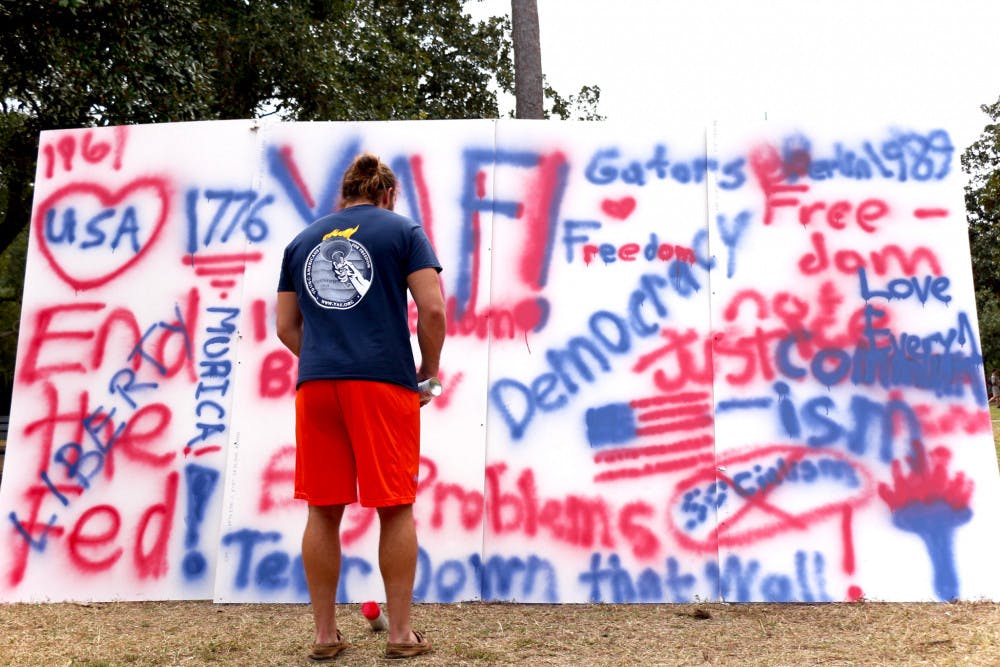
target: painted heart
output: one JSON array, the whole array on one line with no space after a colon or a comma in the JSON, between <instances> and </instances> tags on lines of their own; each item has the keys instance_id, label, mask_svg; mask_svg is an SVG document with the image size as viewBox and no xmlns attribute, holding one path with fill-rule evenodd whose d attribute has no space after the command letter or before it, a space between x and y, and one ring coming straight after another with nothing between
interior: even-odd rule
<instances>
[{"instance_id":1,"label":"painted heart","mask_svg":"<svg viewBox=\"0 0 1000 667\"><path fill-rule=\"evenodd\" d=\"M159 238L170 211L170 191L164 179L149 177L136 179L115 192L95 183L74 183L63 187L51 194L37 206L33 223L33 230L38 246L53 270L66 284L78 291L104 286L127 272L146 256Z\"/></svg>"},{"instance_id":2,"label":"painted heart","mask_svg":"<svg viewBox=\"0 0 1000 667\"><path fill-rule=\"evenodd\" d=\"M626 219L634 210L636 206L636 201L632 196L627 196L617 200L608 199L602 200L601 207L602 211L611 217L620 220Z\"/></svg>"}]
</instances>

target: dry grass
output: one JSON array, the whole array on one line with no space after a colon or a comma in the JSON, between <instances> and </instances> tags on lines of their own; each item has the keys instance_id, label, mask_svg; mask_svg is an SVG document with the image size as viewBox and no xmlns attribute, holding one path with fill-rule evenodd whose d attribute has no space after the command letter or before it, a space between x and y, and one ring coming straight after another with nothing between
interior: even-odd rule
<instances>
[{"instance_id":1,"label":"dry grass","mask_svg":"<svg viewBox=\"0 0 1000 667\"><path fill-rule=\"evenodd\" d=\"M874 665L897 666L1000 665L1000 605L990 603L916 604L860 603L827 604L522 605L495 603L417 605L415 626L426 630L437 651L412 662L427 665L768 665ZM0 664L24 666L105 667L124 665L304 665L311 637L311 615L305 605L216 605L209 602L13 605L0 606ZM334 662L340 665L393 664L381 657L385 636L371 633L356 604L341 606L340 626L352 646Z\"/></svg>"},{"instance_id":2,"label":"dry grass","mask_svg":"<svg viewBox=\"0 0 1000 667\"><path fill-rule=\"evenodd\" d=\"M1000 465L1000 409L991 405L990 411L994 441L995 441L995 448L997 453L998 465Z\"/></svg>"}]
</instances>

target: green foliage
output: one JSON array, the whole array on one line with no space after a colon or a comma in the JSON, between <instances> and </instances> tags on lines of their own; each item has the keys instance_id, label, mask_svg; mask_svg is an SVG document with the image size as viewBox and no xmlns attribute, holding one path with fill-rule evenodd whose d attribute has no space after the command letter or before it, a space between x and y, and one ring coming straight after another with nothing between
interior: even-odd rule
<instances>
[{"instance_id":1,"label":"green foliage","mask_svg":"<svg viewBox=\"0 0 1000 667\"><path fill-rule=\"evenodd\" d=\"M10 401L17 350L21 300L23 290L24 274L28 235L26 227L0 255L0 411L5 411Z\"/></svg>"},{"instance_id":2,"label":"green foliage","mask_svg":"<svg viewBox=\"0 0 1000 667\"><path fill-rule=\"evenodd\" d=\"M598 106L601 92L599 86L583 86L577 94L565 98L547 84L544 88L544 93L549 103L546 113L546 117L557 117L565 120L570 119L593 121L605 120L605 117L598 112Z\"/></svg>"},{"instance_id":3,"label":"green foliage","mask_svg":"<svg viewBox=\"0 0 1000 667\"><path fill-rule=\"evenodd\" d=\"M7 106L38 120L40 128L251 117L273 112L294 120L341 120L496 117L496 101L488 86L495 79L503 89L512 78L507 19L476 22L463 13L461 0L286 0L278 3L255 0L139 0L93 1L1 0L0 15L5 38L0 41L0 85Z\"/></svg>"},{"instance_id":4,"label":"green foliage","mask_svg":"<svg viewBox=\"0 0 1000 667\"><path fill-rule=\"evenodd\" d=\"M1000 299L996 293L985 289L977 289L975 295L978 314L980 336L986 376L994 366L1000 369Z\"/></svg>"},{"instance_id":5,"label":"green foliage","mask_svg":"<svg viewBox=\"0 0 1000 667\"><path fill-rule=\"evenodd\" d=\"M206 2L222 20L208 24L214 51L209 72L218 95L212 110L221 117L248 117L271 112L294 120L373 120L475 118L497 116L496 95L490 92L491 81L503 82L512 77L507 21L498 18L476 23L462 12L460 0L408 1L357 0L353 1L258 3Z\"/></svg>"},{"instance_id":6,"label":"green foliage","mask_svg":"<svg viewBox=\"0 0 1000 667\"><path fill-rule=\"evenodd\" d=\"M28 117L34 132L52 128L194 119L203 116L207 100L211 99L211 82L202 59L207 33L199 16L199 3L192 0L170 0L154 4L139 0L93 1L71 0L55 4L46 0L4 0L0 5L0 25L4 25L0 48L0 87L3 93L4 111L19 111Z\"/></svg>"},{"instance_id":7,"label":"green foliage","mask_svg":"<svg viewBox=\"0 0 1000 667\"><path fill-rule=\"evenodd\" d=\"M993 104L980 107L990 120L979 139L966 149L961 158L962 168L970 177L965 193L972 267L976 288L976 300L983 354L987 368L1000 367L1000 100Z\"/></svg>"}]
</instances>

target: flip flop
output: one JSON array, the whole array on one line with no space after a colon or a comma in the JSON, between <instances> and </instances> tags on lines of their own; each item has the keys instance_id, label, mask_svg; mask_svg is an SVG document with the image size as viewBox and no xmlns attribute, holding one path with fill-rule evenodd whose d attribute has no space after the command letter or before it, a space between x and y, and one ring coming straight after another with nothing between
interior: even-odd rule
<instances>
[{"instance_id":1,"label":"flip flop","mask_svg":"<svg viewBox=\"0 0 1000 667\"><path fill-rule=\"evenodd\" d=\"M417 656L428 653L432 650L431 642L425 638L421 632L415 631L411 631L418 641L396 642L387 642L385 652L385 658L393 659L408 658Z\"/></svg>"},{"instance_id":2,"label":"flip flop","mask_svg":"<svg viewBox=\"0 0 1000 667\"><path fill-rule=\"evenodd\" d=\"M312 650L308 657L312 662L326 662L334 660L339 654L349 646L349 643L345 641L341 633L338 628L337 635L337 641L332 643L313 643Z\"/></svg>"}]
</instances>

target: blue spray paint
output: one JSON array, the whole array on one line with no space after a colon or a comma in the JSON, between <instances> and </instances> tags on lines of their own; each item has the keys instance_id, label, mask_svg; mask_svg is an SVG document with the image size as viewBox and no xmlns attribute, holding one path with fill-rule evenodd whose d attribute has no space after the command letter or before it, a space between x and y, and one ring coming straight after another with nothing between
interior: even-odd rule
<instances>
[{"instance_id":1,"label":"blue spray paint","mask_svg":"<svg viewBox=\"0 0 1000 667\"><path fill-rule=\"evenodd\" d=\"M916 501L903 506L893 511L892 518L893 524L903 530L916 534L923 541L933 568L933 584L935 593L941 601L951 601L959 598L959 579L955 563L954 548L954 532L959 526L968 522L973 515L969 507L954 508L944 500L936 500L930 503Z\"/></svg>"},{"instance_id":2,"label":"blue spray paint","mask_svg":"<svg viewBox=\"0 0 1000 667\"><path fill-rule=\"evenodd\" d=\"M556 347L546 350L545 358L550 370L542 373L527 384L512 378L500 378L490 387L489 398L507 425L514 440L520 440L538 411L551 412L563 409L580 390L580 382L591 384L597 381L597 371L607 373L612 371L611 360L630 353L637 339L650 337L659 329L658 324L646 322L639 312L644 303L651 303L658 318L667 319L669 313L661 293L669 286L683 298L690 298L701 286L688 263L674 261L666 266L667 277L646 273L640 278L638 287L628 295L625 317L607 310L596 311L588 320L589 335L572 336L562 349Z\"/></svg>"},{"instance_id":3,"label":"blue spray paint","mask_svg":"<svg viewBox=\"0 0 1000 667\"><path fill-rule=\"evenodd\" d=\"M728 256L727 263L727 278L732 278L736 271L736 249L742 236L750 225L752 212L744 210L735 216L731 226L727 222L727 217L723 214L717 215L717 226L721 240L726 247Z\"/></svg>"},{"instance_id":4,"label":"blue spray paint","mask_svg":"<svg viewBox=\"0 0 1000 667\"><path fill-rule=\"evenodd\" d=\"M506 200L480 199L477 193L477 174L483 166L496 167L504 165L527 169L537 167L542 156L535 152L494 151L490 149L469 148L463 152L463 189L461 197L462 219L459 248L459 263L455 294L456 300L456 318L460 319L470 305L471 287L475 278L472 274L473 257L477 249L473 247L475 231L474 214L478 212L490 213L516 219L521 206L521 202Z\"/></svg>"},{"instance_id":5,"label":"blue spray paint","mask_svg":"<svg viewBox=\"0 0 1000 667\"><path fill-rule=\"evenodd\" d=\"M283 157L281 148L277 146L268 146L266 157L271 174L283 189L304 223L308 224L320 217L334 211L339 197L342 177L353 160L361 151L360 139L354 139L346 143L329 170L320 195L315 202L315 208L310 208L306 195L298 186L295 175L291 173Z\"/></svg>"},{"instance_id":6,"label":"blue spray paint","mask_svg":"<svg viewBox=\"0 0 1000 667\"><path fill-rule=\"evenodd\" d=\"M262 210L274 202L274 196L270 194L262 197L255 190L243 190L223 189L199 191L196 187L187 192L185 199L188 231L187 252L194 255L199 249L210 247L214 244L225 244L239 231L250 242L260 242L265 240L269 233L269 226L262 216ZM214 208L214 213L209 221L205 222L198 215L198 201L208 201Z\"/></svg>"},{"instance_id":7,"label":"blue spray paint","mask_svg":"<svg viewBox=\"0 0 1000 667\"><path fill-rule=\"evenodd\" d=\"M188 464L184 470L187 489L187 509L185 517L185 528L184 546L187 551L182 560L182 570L187 580L200 579L207 571L207 562L202 552L196 549L200 540L200 527L204 519L207 507L220 475L217 470L194 464Z\"/></svg>"}]
</instances>

